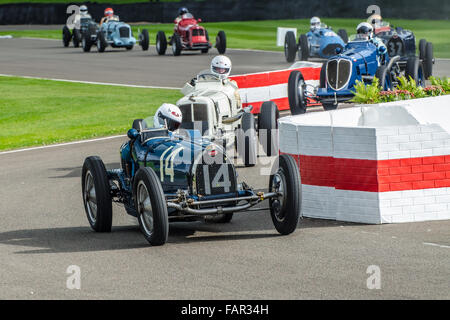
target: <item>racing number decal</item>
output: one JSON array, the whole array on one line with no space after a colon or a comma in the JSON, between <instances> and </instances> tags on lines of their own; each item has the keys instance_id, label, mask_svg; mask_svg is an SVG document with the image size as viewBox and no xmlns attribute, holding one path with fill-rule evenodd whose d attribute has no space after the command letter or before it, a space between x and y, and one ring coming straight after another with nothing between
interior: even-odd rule
<instances>
[{"instance_id":1,"label":"racing number decal","mask_svg":"<svg viewBox=\"0 0 450 320\"><path fill-rule=\"evenodd\" d=\"M175 176L174 166L173 161L174 163L174 159L183 149L183 147L178 147L180 148L175 149L169 154L165 160L165 165L164 162L164 158L166 155L173 147L171 146L163 152L160 158L160 178L161 182L164 182L164 178L167 174L170 178L170 182L174 182L174 174Z\"/></svg>"},{"instance_id":2,"label":"racing number decal","mask_svg":"<svg viewBox=\"0 0 450 320\"><path fill-rule=\"evenodd\" d=\"M209 175L209 166L207 165L203 165L203 171L205 190L205 194L210 195L211 193L211 187L213 188L217 188L221 187L224 188L224 193L230 192L231 182L229 176L228 166L226 164L222 164L216 174L213 180L211 182Z\"/></svg>"}]
</instances>

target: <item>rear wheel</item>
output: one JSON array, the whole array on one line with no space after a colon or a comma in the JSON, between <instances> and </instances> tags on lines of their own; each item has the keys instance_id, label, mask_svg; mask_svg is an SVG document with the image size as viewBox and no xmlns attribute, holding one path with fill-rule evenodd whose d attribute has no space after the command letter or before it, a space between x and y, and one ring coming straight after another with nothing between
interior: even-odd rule
<instances>
[{"instance_id":1,"label":"rear wheel","mask_svg":"<svg viewBox=\"0 0 450 320\"><path fill-rule=\"evenodd\" d=\"M309 57L309 45L308 36L307 38L306 34L301 34L299 38L299 46L298 55L300 60L303 61L307 61Z\"/></svg>"},{"instance_id":2,"label":"rear wheel","mask_svg":"<svg viewBox=\"0 0 450 320\"><path fill-rule=\"evenodd\" d=\"M322 66L320 74L320 88L325 88L326 86L326 64L325 62Z\"/></svg>"},{"instance_id":3,"label":"rear wheel","mask_svg":"<svg viewBox=\"0 0 450 320\"><path fill-rule=\"evenodd\" d=\"M149 243L154 246L162 245L168 240L169 227L167 205L161 184L158 177L152 169L146 166L145 168L139 169L135 177L133 187L133 192L136 210L137 210L140 229Z\"/></svg>"},{"instance_id":4,"label":"rear wheel","mask_svg":"<svg viewBox=\"0 0 450 320\"><path fill-rule=\"evenodd\" d=\"M149 47L149 33L147 29L143 29L141 33L139 35L139 43L142 49L142 50L147 51Z\"/></svg>"},{"instance_id":5,"label":"rear wheel","mask_svg":"<svg viewBox=\"0 0 450 320\"><path fill-rule=\"evenodd\" d=\"M424 87L425 85L425 76L423 66L419 58L417 57L410 57L407 62L406 69L406 76L408 79L411 78L415 81L418 86Z\"/></svg>"},{"instance_id":6,"label":"rear wheel","mask_svg":"<svg viewBox=\"0 0 450 320\"><path fill-rule=\"evenodd\" d=\"M104 163L99 157L91 156L86 159L83 165L82 172L82 192L84 205L88 220L93 230L100 232L110 232L112 225L112 204L109 181Z\"/></svg>"},{"instance_id":7,"label":"rear wheel","mask_svg":"<svg viewBox=\"0 0 450 320\"><path fill-rule=\"evenodd\" d=\"M226 51L226 36L224 31L219 31L217 36L216 39L216 47L219 53L220 54L224 54Z\"/></svg>"},{"instance_id":8,"label":"rear wheel","mask_svg":"<svg viewBox=\"0 0 450 320\"><path fill-rule=\"evenodd\" d=\"M255 120L254 115L250 113L244 113L241 120L241 130L239 130L238 146L238 150L243 160L245 166L248 167L254 166L256 164L257 156L257 142Z\"/></svg>"},{"instance_id":9,"label":"rear wheel","mask_svg":"<svg viewBox=\"0 0 450 320\"><path fill-rule=\"evenodd\" d=\"M295 60L295 56L298 49L296 42L294 33L292 31L288 31L285 36L285 41L284 50L286 61L291 63Z\"/></svg>"},{"instance_id":10,"label":"rear wheel","mask_svg":"<svg viewBox=\"0 0 450 320\"><path fill-rule=\"evenodd\" d=\"M275 156L278 152L278 125L279 111L277 105L272 101L267 101L262 104L260 112L258 118L258 128L259 140L267 156ZM264 130L265 132L261 131Z\"/></svg>"},{"instance_id":11,"label":"rear wheel","mask_svg":"<svg viewBox=\"0 0 450 320\"><path fill-rule=\"evenodd\" d=\"M175 33L172 38L172 51L174 56L179 56L181 53L181 39L179 35Z\"/></svg>"},{"instance_id":12,"label":"rear wheel","mask_svg":"<svg viewBox=\"0 0 450 320\"><path fill-rule=\"evenodd\" d=\"M434 54L433 45L433 44L429 42L426 44L423 62L425 79L427 79L431 76L433 75Z\"/></svg>"},{"instance_id":13,"label":"rear wheel","mask_svg":"<svg viewBox=\"0 0 450 320\"><path fill-rule=\"evenodd\" d=\"M81 40L81 33L79 29L74 29L73 32L73 43L74 47L78 48L80 44Z\"/></svg>"},{"instance_id":14,"label":"rear wheel","mask_svg":"<svg viewBox=\"0 0 450 320\"><path fill-rule=\"evenodd\" d=\"M344 29L340 29L339 31L338 29L338 34L341 39L342 39L345 44L349 43L348 42L348 35L346 30Z\"/></svg>"},{"instance_id":15,"label":"rear wheel","mask_svg":"<svg viewBox=\"0 0 450 320\"><path fill-rule=\"evenodd\" d=\"M70 31L67 26L64 26L62 30L62 38L64 47L68 47L69 46L72 35Z\"/></svg>"},{"instance_id":16,"label":"rear wheel","mask_svg":"<svg viewBox=\"0 0 450 320\"><path fill-rule=\"evenodd\" d=\"M83 35L82 40L82 48L84 52L89 52L91 50L92 44L90 37L91 36L85 35Z\"/></svg>"},{"instance_id":17,"label":"rear wheel","mask_svg":"<svg viewBox=\"0 0 450 320\"><path fill-rule=\"evenodd\" d=\"M164 55L166 51L167 47L167 40L164 32L162 31L158 31L156 39L156 48L158 55Z\"/></svg>"},{"instance_id":18,"label":"rear wheel","mask_svg":"<svg viewBox=\"0 0 450 320\"><path fill-rule=\"evenodd\" d=\"M302 114L306 113L306 98L305 96L306 86L303 75L300 71L295 70L291 72L289 77L288 84L288 97L290 109L292 114L295 115Z\"/></svg>"},{"instance_id":19,"label":"rear wheel","mask_svg":"<svg viewBox=\"0 0 450 320\"><path fill-rule=\"evenodd\" d=\"M269 187L269 192L278 192L280 196L270 199L270 212L272 220L277 231L283 235L287 235L295 231L297 227L301 211L301 180L297 164L292 156L284 154L279 156L278 169L274 174L270 176Z\"/></svg>"}]
</instances>

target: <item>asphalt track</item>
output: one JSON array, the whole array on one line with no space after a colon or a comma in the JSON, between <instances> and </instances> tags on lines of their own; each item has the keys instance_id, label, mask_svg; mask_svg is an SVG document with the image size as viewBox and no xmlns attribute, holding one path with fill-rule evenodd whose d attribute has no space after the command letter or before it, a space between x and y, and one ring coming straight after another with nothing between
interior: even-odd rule
<instances>
[{"instance_id":1,"label":"asphalt track","mask_svg":"<svg viewBox=\"0 0 450 320\"><path fill-rule=\"evenodd\" d=\"M450 299L450 221L384 225L363 225L311 219L302 219L296 232L289 236L279 236L273 227L268 211L238 213L230 224L220 225L199 222L170 224L169 242L161 247L148 247L133 218L127 216L121 206L114 206L113 231L107 234L95 233L89 228L82 203L80 176L83 159L90 155L100 155L109 168L119 166L118 149L125 137L10 153L0 153L0 299L80 299L325 299ZM91 75L115 83L138 77L143 85L162 85L155 76L140 69L103 70L103 56L117 64L134 65L136 61L148 62L145 68L171 69L173 79L166 73L160 75L169 86L179 86L192 74L204 67L204 57L193 55L178 57L160 57L140 51L98 54L83 54L76 49L64 49L52 41L13 39L6 47L0 39L0 73L70 79L82 76L81 67L90 72L83 80L92 80ZM230 51L237 72L260 71L284 65L281 53L254 53L243 51ZM259 167L248 169L238 168L239 178L258 188L266 188L269 177L260 174ZM66 289L67 268L73 264L81 268L81 290ZM380 266L381 274L381 290L367 289L367 268L372 265ZM78 68L61 70L64 61L75 62ZM30 50L16 51L16 63L10 43ZM183 64L189 71L175 70Z\"/></svg>"}]
</instances>

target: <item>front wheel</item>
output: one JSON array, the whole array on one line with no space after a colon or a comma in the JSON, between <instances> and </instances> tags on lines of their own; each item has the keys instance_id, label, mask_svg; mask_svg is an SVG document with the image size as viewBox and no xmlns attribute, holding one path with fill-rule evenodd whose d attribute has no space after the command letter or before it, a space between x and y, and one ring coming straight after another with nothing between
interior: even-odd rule
<instances>
[{"instance_id":1,"label":"front wheel","mask_svg":"<svg viewBox=\"0 0 450 320\"><path fill-rule=\"evenodd\" d=\"M392 83L391 74L388 69L387 66L380 66L377 70L375 75L378 80L379 78L379 86L383 91L387 91L391 89L392 89Z\"/></svg>"},{"instance_id":2,"label":"front wheel","mask_svg":"<svg viewBox=\"0 0 450 320\"><path fill-rule=\"evenodd\" d=\"M238 150L244 162L245 167L251 167L255 165L257 160L257 145L256 128L254 115L250 113L244 113L241 120L241 127L239 131L238 129L239 134L238 143Z\"/></svg>"},{"instance_id":3,"label":"front wheel","mask_svg":"<svg viewBox=\"0 0 450 320\"><path fill-rule=\"evenodd\" d=\"M166 51L167 47L167 40L164 32L162 31L158 31L156 38L156 48L158 55L164 55Z\"/></svg>"},{"instance_id":4,"label":"front wheel","mask_svg":"<svg viewBox=\"0 0 450 320\"><path fill-rule=\"evenodd\" d=\"M175 33L172 38L172 51L174 56L179 56L181 53L181 39L179 35Z\"/></svg>"},{"instance_id":5,"label":"front wheel","mask_svg":"<svg viewBox=\"0 0 450 320\"><path fill-rule=\"evenodd\" d=\"M84 52L88 52L90 51L92 46L92 42L89 35L83 35L82 40L82 48Z\"/></svg>"},{"instance_id":6,"label":"front wheel","mask_svg":"<svg viewBox=\"0 0 450 320\"><path fill-rule=\"evenodd\" d=\"M97 41L97 46L98 52L104 52L107 46L107 44L104 33L100 31L98 34Z\"/></svg>"},{"instance_id":7,"label":"front wheel","mask_svg":"<svg viewBox=\"0 0 450 320\"><path fill-rule=\"evenodd\" d=\"M80 44L81 40L81 33L79 29L74 29L73 32L73 44L75 48L78 48Z\"/></svg>"},{"instance_id":8,"label":"front wheel","mask_svg":"<svg viewBox=\"0 0 450 320\"><path fill-rule=\"evenodd\" d=\"M275 156L278 152L278 125L279 111L277 105L272 101L267 101L262 104L258 118L258 133L260 142L267 156Z\"/></svg>"},{"instance_id":9,"label":"front wheel","mask_svg":"<svg viewBox=\"0 0 450 320\"><path fill-rule=\"evenodd\" d=\"M139 43L142 49L142 50L147 51L149 47L149 34L147 29L143 29L141 33L139 35Z\"/></svg>"},{"instance_id":10,"label":"front wheel","mask_svg":"<svg viewBox=\"0 0 450 320\"><path fill-rule=\"evenodd\" d=\"M278 192L278 197L270 199L270 212L272 220L277 231L283 235L287 235L295 231L297 227L301 211L301 179L298 167L293 157L289 155L284 154L279 156L278 168L274 174L270 176L269 187L269 192Z\"/></svg>"},{"instance_id":11,"label":"front wheel","mask_svg":"<svg viewBox=\"0 0 450 320\"><path fill-rule=\"evenodd\" d=\"M133 194L140 228L144 236L151 245L156 246L162 245L167 242L169 230L168 213L166 201L160 181L155 172L150 167L145 167L138 170L135 177L133 187Z\"/></svg>"},{"instance_id":12,"label":"front wheel","mask_svg":"<svg viewBox=\"0 0 450 320\"><path fill-rule=\"evenodd\" d=\"M306 113L306 95L305 97L306 89L306 84L303 76L301 72L297 70L290 72L288 83L288 97L290 109L292 114L295 115L302 114Z\"/></svg>"},{"instance_id":13,"label":"front wheel","mask_svg":"<svg viewBox=\"0 0 450 320\"><path fill-rule=\"evenodd\" d=\"M216 47L219 53L220 54L224 54L226 51L226 36L224 31L219 31L219 32L216 38Z\"/></svg>"},{"instance_id":14,"label":"front wheel","mask_svg":"<svg viewBox=\"0 0 450 320\"><path fill-rule=\"evenodd\" d=\"M70 41L72 37L72 35L68 27L66 26L64 26L62 30L62 38L64 47L68 47L70 43Z\"/></svg>"},{"instance_id":15,"label":"front wheel","mask_svg":"<svg viewBox=\"0 0 450 320\"><path fill-rule=\"evenodd\" d=\"M285 57L287 62L291 63L295 60L295 56L298 48L296 42L294 33L292 31L288 31L285 36L285 42L284 49Z\"/></svg>"},{"instance_id":16,"label":"front wheel","mask_svg":"<svg viewBox=\"0 0 450 320\"><path fill-rule=\"evenodd\" d=\"M425 78L426 79L433 75L434 54L433 49L433 44L429 42L427 42L425 48L423 63Z\"/></svg>"},{"instance_id":17,"label":"front wheel","mask_svg":"<svg viewBox=\"0 0 450 320\"><path fill-rule=\"evenodd\" d=\"M310 53L309 46L309 42L308 38L306 34L301 34L299 38L299 43L298 48L299 46L298 55L300 60L303 61L307 61L309 58Z\"/></svg>"},{"instance_id":18,"label":"front wheel","mask_svg":"<svg viewBox=\"0 0 450 320\"><path fill-rule=\"evenodd\" d=\"M414 80L418 86L424 87L425 85L425 77L423 65L419 58L417 57L410 57L407 62L406 69L406 76L409 80L410 78Z\"/></svg>"},{"instance_id":19,"label":"front wheel","mask_svg":"<svg viewBox=\"0 0 450 320\"><path fill-rule=\"evenodd\" d=\"M88 220L93 230L97 232L110 232L112 225L112 202L110 192L110 186L109 181L104 163L99 157L94 156L86 158L82 170L82 192L84 205Z\"/></svg>"}]
</instances>

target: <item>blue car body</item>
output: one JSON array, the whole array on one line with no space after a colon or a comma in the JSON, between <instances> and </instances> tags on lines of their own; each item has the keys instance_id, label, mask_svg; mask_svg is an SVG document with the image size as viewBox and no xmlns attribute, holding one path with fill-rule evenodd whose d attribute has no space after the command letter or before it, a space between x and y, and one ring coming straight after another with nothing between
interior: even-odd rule
<instances>
[{"instance_id":1,"label":"blue car body","mask_svg":"<svg viewBox=\"0 0 450 320\"><path fill-rule=\"evenodd\" d=\"M336 49L339 48L344 49L345 45L344 41L334 31L329 28L320 28L320 29L313 31L308 32L306 35L308 39L309 49L309 56L312 57L328 59L336 54Z\"/></svg>"},{"instance_id":2,"label":"blue car body","mask_svg":"<svg viewBox=\"0 0 450 320\"><path fill-rule=\"evenodd\" d=\"M111 20L113 21L108 21L104 23L100 26L99 32L103 32L103 33L108 44L115 48L126 47L133 47L136 43L136 38L134 38L130 26L124 22Z\"/></svg>"}]
</instances>

